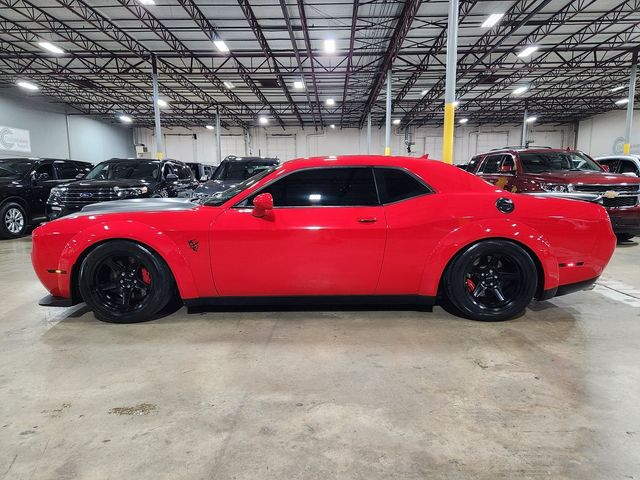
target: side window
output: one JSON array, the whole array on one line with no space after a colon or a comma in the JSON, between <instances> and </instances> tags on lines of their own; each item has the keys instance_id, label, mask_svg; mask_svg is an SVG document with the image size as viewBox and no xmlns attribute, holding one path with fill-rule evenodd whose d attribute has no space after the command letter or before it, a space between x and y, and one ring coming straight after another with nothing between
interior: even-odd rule
<instances>
[{"instance_id":1,"label":"side window","mask_svg":"<svg viewBox=\"0 0 640 480\"><path fill-rule=\"evenodd\" d=\"M49 163L48 164L44 164L37 167L34 173L34 178L40 180L45 180L54 179L53 164Z\"/></svg>"},{"instance_id":2,"label":"side window","mask_svg":"<svg viewBox=\"0 0 640 480\"><path fill-rule=\"evenodd\" d=\"M171 164L167 163L165 163L163 169L163 178L166 179L167 175L172 174L176 173L175 172Z\"/></svg>"},{"instance_id":3,"label":"side window","mask_svg":"<svg viewBox=\"0 0 640 480\"><path fill-rule=\"evenodd\" d=\"M619 167L618 160L614 159L606 159L602 160L599 160L598 163L603 166L605 166L605 165L609 168L611 173L619 173Z\"/></svg>"},{"instance_id":4,"label":"side window","mask_svg":"<svg viewBox=\"0 0 640 480\"><path fill-rule=\"evenodd\" d=\"M363 206L378 205L378 201L375 186L372 169L368 167L359 167L349 168L336 167L330 168L309 169L293 173L262 189L259 193L272 193L275 207L328 206ZM248 206L252 203L254 195L247 201Z\"/></svg>"},{"instance_id":5,"label":"side window","mask_svg":"<svg viewBox=\"0 0 640 480\"><path fill-rule=\"evenodd\" d=\"M515 170L515 162L512 156L510 155L504 155L503 158L501 165L501 172L511 172Z\"/></svg>"},{"instance_id":6,"label":"side window","mask_svg":"<svg viewBox=\"0 0 640 480\"><path fill-rule=\"evenodd\" d=\"M381 202L385 204L396 202L429 193L430 191L425 185L409 174L399 169L387 168L375 168L375 177Z\"/></svg>"},{"instance_id":7,"label":"side window","mask_svg":"<svg viewBox=\"0 0 640 480\"><path fill-rule=\"evenodd\" d=\"M191 169L187 166L185 166L175 165L179 179L184 180L191 179L192 177L192 173Z\"/></svg>"},{"instance_id":8,"label":"side window","mask_svg":"<svg viewBox=\"0 0 640 480\"><path fill-rule=\"evenodd\" d=\"M478 164L482 158L482 156L474 156L469 162L467 166L466 170L470 172L474 172L476 169Z\"/></svg>"},{"instance_id":9,"label":"side window","mask_svg":"<svg viewBox=\"0 0 640 480\"><path fill-rule=\"evenodd\" d=\"M86 173L85 171L80 169L77 165L71 162L56 162L55 165L57 171L58 179L75 179L76 176L81 173Z\"/></svg>"},{"instance_id":10,"label":"side window","mask_svg":"<svg viewBox=\"0 0 640 480\"><path fill-rule=\"evenodd\" d=\"M503 156L504 155L490 155L486 157L484 162L480 169L480 173L485 174L492 174L499 173L499 169Z\"/></svg>"},{"instance_id":11,"label":"side window","mask_svg":"<svg viewBox=\"0 0 640 480\"><path fill-rule=\"evenodd\" d=\"M619 169L619 173L633 173L637 175L639 175L639 173L638 169L636 165L633 161L629 160L621 160L620 163Z\"/></svg>"}]
</instances>

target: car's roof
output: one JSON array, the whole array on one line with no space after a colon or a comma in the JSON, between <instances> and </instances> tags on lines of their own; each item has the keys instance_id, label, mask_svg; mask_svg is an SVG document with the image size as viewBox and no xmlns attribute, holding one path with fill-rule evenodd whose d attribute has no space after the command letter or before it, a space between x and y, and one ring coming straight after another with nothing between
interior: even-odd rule
<instances>
[{"instance_id":1,"label":"car's roof","mask_svg":"<svg viewBox=\"0 0 640 480\"><path fill-rule=\"evenodd\" d=\"M160 163L161 162L174 162L183 164L184 162L175 159L167 158L161 160L157 159L149 158L112 158L104 161L105 162L124 162L128 161L133 162L137 161L156 162Z\"/></svg>"},{"instance_id":2,"label":"car's roof","mask_svg":"<svg viewBox=\"0 0 640 480\"><path fill-rule=\"evenodd\" d=\"M225 157L223 161L232 162L230 161L237 162L269 162L267 163L279 162L279 159L274 157L263 157L245 156L241 157L233 156Z\"/></svg>"},{"instance_id":3,"label":"car's roof","mask_svg":"<svg viewBox=\"0 0 640 480\"><path fill-rule=\"evenodd\" d=\"M558 148L537 147L527 148L517 148L507 147L505 148L494 149L484 153L481 155L487 155L505 152L530 153L568 153L575 152L579 151L574 149Z\"/></svg>"}]
</instances>

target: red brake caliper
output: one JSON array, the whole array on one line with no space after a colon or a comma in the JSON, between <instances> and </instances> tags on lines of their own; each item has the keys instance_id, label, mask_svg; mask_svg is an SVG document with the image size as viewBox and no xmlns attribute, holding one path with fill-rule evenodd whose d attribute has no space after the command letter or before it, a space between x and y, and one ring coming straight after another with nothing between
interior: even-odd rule
<instances>
[{"instance_id":1,"label":"red brake caliper","mask_svg":"<svg viewBox=\"0 0 640 480\"><path fill-rule=\"evenodd\" d=\"M465 282L467 288L469 292L471 292L475 291L476 287L476 285L471 278L467 278Z\"/></svg>"},{"instance_id":2,"label":"red brake caliper","mask_svg":"<svg viewBox=\"0 0 640 480\"><path fill-rule=\"evenodd\" d=\"M141 268L141 274L142 280L145 284L150 285L151 283L151 277L149 272L145 267Z\"/></svg>"}]
</instances>

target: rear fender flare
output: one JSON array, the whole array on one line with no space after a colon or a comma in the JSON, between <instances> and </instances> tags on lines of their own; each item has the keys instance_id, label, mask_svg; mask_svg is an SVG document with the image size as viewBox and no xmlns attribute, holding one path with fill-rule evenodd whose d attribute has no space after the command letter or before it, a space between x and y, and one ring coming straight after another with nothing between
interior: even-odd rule
<instances>
[{"instance_id":1,"label":"rear fender flare","mask_svg":"<svg viewBox=\"0 0 640 480\"><path fill-rule=\"evenodd\" d=\"M145 245L159 254L167 264L172 272L182 299L198 296L195 279L179 247L172 239L157 228L141 223L120 221L116 222L103 223L95 225L81 231L69 240L62 251L59 263L59 269L72 272L74 266L82 254L97 244L112 240L128 240ZM62 291L66 296L70 296L70 285L68 284Z\"/></svg>"},{"instance_id":2,"label":"rear fender flare","mask_svg":"<svg viewBox=\"0 0 640 480\"><path fill-rule=\"evenodd\" d=\"M542 234L527 225L511 220L484 220L465 225L451 232L442 239L428 257L425 264L419 291L421 295L433 296L437 295L440 282L446 268L455 255L470 245L486 239L499 239L508 240L525 246L536 256L543 270L543 290L555 289L559 283L559 268L557 259L553 253L549 244Z\"/></svg>"}]
</instances>

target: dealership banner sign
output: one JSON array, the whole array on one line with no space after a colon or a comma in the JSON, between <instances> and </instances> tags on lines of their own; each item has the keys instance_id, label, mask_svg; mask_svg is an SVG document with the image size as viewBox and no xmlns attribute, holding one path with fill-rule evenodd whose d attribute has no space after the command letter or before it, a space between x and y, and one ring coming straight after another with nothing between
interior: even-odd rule
<instances>
[{"instance_id":1,"label":"dealership banner sign","mask_svg":"<svg viewBox=\"0 0 640 480\"><path fill-rule=\"evenodd\" d=\"M30 134L29 130L19 129L0 125L0 150L5 151L14 152L31 153Z\"/></svg>"}]
</instances>

